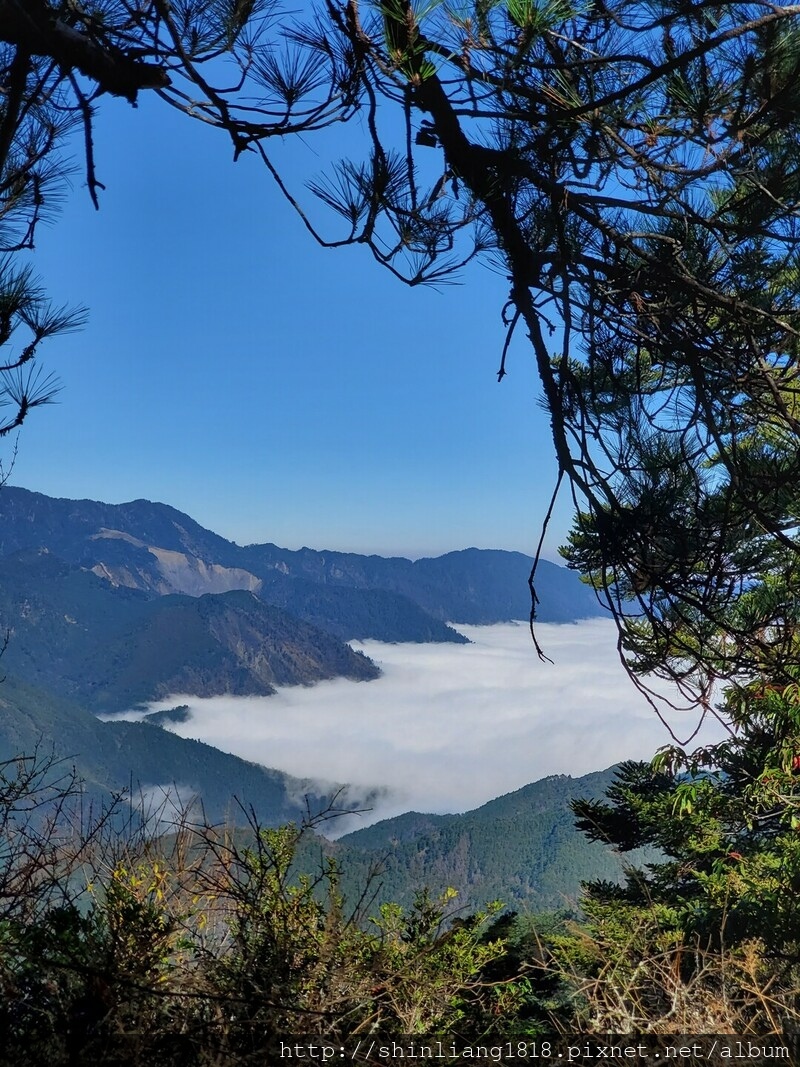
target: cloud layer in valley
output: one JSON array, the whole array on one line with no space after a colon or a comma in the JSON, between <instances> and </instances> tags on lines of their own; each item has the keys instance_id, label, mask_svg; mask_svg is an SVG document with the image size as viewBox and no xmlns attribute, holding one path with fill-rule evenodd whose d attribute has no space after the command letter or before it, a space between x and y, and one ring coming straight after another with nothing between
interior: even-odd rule
<instances>
[{"instance_id":1,"label":"cloud layer in valley","mask_svg":"<svg viewBox=\"0 0 800 1067\"><path fill-rule=\"evenodd\" d=\"M190 704L191 720L169 727L182 736L197 738L221 749L304 778L388 787L392 797L363 822L412 809L439 813L465 811L550 774L562 773L577 776L604 768L624 758L647 758L670 739L665 728L626 676L617 658L614 627L601 619L565 626L541 625L536 633L553 664L538 660L525 624L505 624L488 627L458 626L474 642L469 645L389 645L370 641L355 645L379 663L384 675L376 681L357 683L341 679L304 687L285 688L270 698L220 697L203 699L178 695L153 707ZM677 734L688 736L697 722L697 715L685 713L672 718ZM701 734L705 741L717 736L709 726Z\"/></svg>"}]
</instances>

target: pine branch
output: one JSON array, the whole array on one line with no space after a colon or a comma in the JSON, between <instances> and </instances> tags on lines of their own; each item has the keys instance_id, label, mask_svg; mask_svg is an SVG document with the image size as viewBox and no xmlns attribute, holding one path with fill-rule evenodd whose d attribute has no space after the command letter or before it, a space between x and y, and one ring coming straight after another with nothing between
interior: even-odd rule
<instances>
[{"instance_id":1,"label":"pine branch","mask_svg":"<svg viewBox=\"0 0 800 1067\"><path fill-rule=\"evenodd\" d=\"M97 83L102 91L134 101L140 90L162 88L169 84L169 77L161 66L131 58L112 44L100 45L61 20L44 0L0 0L0 40L24 50L33 55L50 57L66 70L77 70Z\"/></svg>"}]
</instances>

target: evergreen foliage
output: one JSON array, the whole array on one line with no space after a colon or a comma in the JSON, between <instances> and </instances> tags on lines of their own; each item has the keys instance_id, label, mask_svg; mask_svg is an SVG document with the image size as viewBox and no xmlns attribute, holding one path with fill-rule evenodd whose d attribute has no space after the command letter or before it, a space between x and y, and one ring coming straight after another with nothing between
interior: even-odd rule
<instances>
[{"instance_id":1,"label":"evergreen foliage","mask_svg":"<svg viewBox=\"0 0 800 1067\"><path fill-rule=\"evenodd\" d=\"M649 955L671 949L678 976L688 989L711 970L718 994L740 1002L744 999L742 967L769 974L777 995L773 1024L789 1026L797 1006L792 993L800 980L800 843L797 832L800 825L800 702L797 684L782 688L753 684L730 692L727 707L738 728L723 743L689 752L675 746L663 749L651 764L629 762L622 766L604 801L579 800L574 803L578 827L593 840L602 840L626 852L643 845L657 847L664 858L643 867L629 866L624 887L597 880L587 883L583 904L595 936L604 942L604 960L638 959L641 966ZM719 984L724 960L730 958L732 976L726 990ZM757 1009L752 1003L744 1011L744 1018ZM588 967L597 969L598 957Z\"/></svg>"},{"instance_id":2,"label":"evergreen foliage","mask_svg":"<svg viewBox=\"0 0 800 1067\"><path fill-rule=\"evenodd\" d=\"M457 894L450 888L437 897L422 889L408 907L376 902L370 878L354 894L343 891L340 863L320 856L305 827L262 828L253 816L245 832L180 819L119 822L119 806L82 817L80 784L51 761L17 760L0 766L0 1022L4 1038L0 1062L104 1065L264 1063L280 1057L280 1042L299 1034L351 1048L358 1038L413 1036L472 1044L555 1033L773 1033L797 1021L796 982L791 985L788 963L752 939L726 948L682 938L677 926L664 922L670 905L631 901L622 891L613 906L590 899L585 923L568 914L497 916L498 902L471 916L455 909ZM620 795L642 790L643 770L630 765L622 771Z\"/></svg>"}]
</instances>

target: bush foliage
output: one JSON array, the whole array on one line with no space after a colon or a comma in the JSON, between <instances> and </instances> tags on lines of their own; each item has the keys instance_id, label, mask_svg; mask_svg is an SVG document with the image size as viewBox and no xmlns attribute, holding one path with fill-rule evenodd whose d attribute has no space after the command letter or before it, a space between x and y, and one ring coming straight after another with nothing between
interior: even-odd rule
<instances>
[{"instance_id":1,"label":"bush foliage","mask_svg":"<svg viewBox=\"0 0 800 1067\"><path fill-rule=\"evenodd\" d=\"M508 969L509 939L494 930L499 904L465 918L455 914L453 890L435 899L422 890L408 910L392 904L372 908L375 886L370 881L357 901L344 901L335 863L321 857L316 872L298 870L297 847L314 825L265 829L251 816L245 829L233 831L184 821L167 826L122 804L98 814L80 811L80 783L58 773L58 763L34 758L5 763L0 781L0 808L4 822L0 922L0 1027L5 1037L0 1059L9 1063L183 1064L268 1063L282 1038L300 1033L338 1041L360 1034L435 1034L443 1037L492 1032L511 1015L534 1027L532 985L519 968Z\"/></svg>"},{"instance_id":2,"label":"bush foliage","mask_svg":"<svg viewBox=\"0 0 800 1067\"><path fill-rule=\"evenodd\" d=\"M99 813L81 811L81 785L51 760L35 757L6 763L0 777L0 816L3 822L0 895L0 1023L3 1063L178 1065L271 1063L288 1036L307 1035L337 1043L368 1035L417 1035L466 1042L528 1038L544 1033L776 1033L796 1023L798 974L793 848L780 824L731 847L725 781L639 764L624 764L607 802L576 802L580 821L591 834L617 840L623 850L645 839L664 849L665 861L629 873L627 885L589 884L582 915L502 916L500 903L467 917L457 913L452 890L435 899L422 889L411 908L373 904L379 872L356 900L344 900L336 863L322 856L315 870L300 869L299 846L315 825L263 829L252 815L244 830L143 818L129 802Z\"/></svg>"}]
</instances>

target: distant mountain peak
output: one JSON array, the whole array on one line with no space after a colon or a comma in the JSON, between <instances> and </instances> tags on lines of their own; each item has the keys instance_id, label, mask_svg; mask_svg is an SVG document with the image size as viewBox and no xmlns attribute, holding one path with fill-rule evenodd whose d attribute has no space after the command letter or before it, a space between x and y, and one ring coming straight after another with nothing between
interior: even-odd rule
<instances>
[{"instance_id":1,"label":"distant mountain peak","mask_svg":"<svg viewBox=\"0 0 800 1067\"><path fill-rule=\"evenodd\" d=\"M390 641L463 641L447 623L483 624L528 618L530 610L529 575L533 559L521 553L471 547L417 560L309 549L287 550L270 543L242 547L206 529L170 505L139 500L119 505L53 498L8 485L0 493L0 556L26 548L48 547L52 552L118 585L141 589L153 594L185 593L189 595L244 589L344 639L374 639ZM538 618L540 622L568 622L603 614L593 594L572 572L543 560L537 572Z\"/></svg>"}]
</instances>

